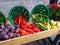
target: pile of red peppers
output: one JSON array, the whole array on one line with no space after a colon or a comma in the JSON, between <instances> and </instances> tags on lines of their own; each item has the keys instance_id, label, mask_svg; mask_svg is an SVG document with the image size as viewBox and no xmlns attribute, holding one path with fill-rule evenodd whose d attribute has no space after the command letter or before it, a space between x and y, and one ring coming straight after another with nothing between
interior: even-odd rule
<instances>
[{"instance_id":1,"label":"pile of red peppers","mask_svg":"<svg viewBox=\"0 0 60 45\"><path fill-rule=\"evenodd\" d=\"M55 10L59 9L58 8L57 4L50 4L49 7L53 8Z\"/></svg>"},{"instance_id":2,"label":"pile of red peppers","mask_svg":"<svg viewBox=\"0 0 60 45\"><path fill-rule=\"evenodd\" d=\"M30 34L34 34L35 33L43 31L42 30L42 29L38 27L33 24L28 23L26 20L26 18L21 15L20 15L16 16L16 18L14 20L14 21L18 26L19 24L20 32L21 37L22 36Z\"/></svg>"}]
</instances>

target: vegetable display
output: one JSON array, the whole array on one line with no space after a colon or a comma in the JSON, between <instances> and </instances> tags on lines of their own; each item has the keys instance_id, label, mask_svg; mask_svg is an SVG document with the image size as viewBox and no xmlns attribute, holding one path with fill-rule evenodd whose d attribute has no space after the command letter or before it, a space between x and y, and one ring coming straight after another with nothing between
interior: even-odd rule
<instances>
[{"instance_id":1,"label":"vegetable display","mask_svg":"<svg viewBox=\"0 0 60 45\"><path fill-rule=\"evenodd\" d=\"M6 21L4 16L0 11L0 41L10 39L17 37L23 36L36 33L39 32L47 30L56 29L54 28L59 28L60 26L60 22L57 21L60 20L60 7L56 7L58 6L55 4L51 4L53 5L49 5L49 7L48 7L44 5L38 5L34 8L33 8L31 16L31 18L30 15L27 9L22 6L18 6L11 9L9 13L9 17L8 15L9 20L13 26L9 25L11 24L6 24ZM29 23L30 17L31 19L32 17L32 22L34 23Z\"/></svg>"},{"instance_id":2,"label":"vegetable display","mask_svg":"<svg viewBox=\"0 0 60 45\"><path fill-rule=\"evenodd\" d=\"M3 23L1 24L0 25L0 41L10 39L16 37L20 37L20 35L19 31L18 26L16 26L14 27L9 24L5 24Z\"/></svg>"},{"instance_id":3,"label":"vegetable display","mask_svg":"<svg viewBox=\"0 0 60 45\"><path fill-rule=\"evenodd\" d=\"M36 26L41 28L43 30L48 30L60 27L58 26L59 22L58 21L60 16L59 15L59 9L57 5L56 4L53 4L49 5L49 8L45 7L47 6L42 5L38 5L33 8L32 13L32 18L33 22ZM53 19L53 24L52 22Z\"/></svg>"},{"instance_id":4,"label":"vegetable display","mask_svg":"<svg viewBox=\"0 0 60 45\"><path fill-rule=\"evenodd\" d=\"M50 22L49 24L50 21L48 17L48 16L40 14L36 14L32 15L32 18L35 25L43 29L43 30L47 30L50 29Z\"/></svg>"},{"instance_id":5,"label":"vegetable display","mask_svg":"<svg viewBox=\"0 0 60 45\"><path fill-rule=\"evenodd\" d=\"M43 30L39 28L33 24L28 23L25 18L21 15L19 15L14 19L16 20L14 20L17 25L19 25L20 29L20 35L22 36L30 34L33 34L37 32L41 32Z\"/></svg>"},{"instance_id":6,"label":"vegetable display","mask_svg":"<svg viewBox=\"0 0 60 45\"><path fill-rule=\"evenodd\" d=\"M49 30L50 28L50 16L49 18L50 14L49 16L49 10L47 6L40 4L42 5L38 5L33 8L32 13L32 19L34 24L39 27L43 29L41 30ZM47 23L47 24L46 25L46 23Z\"/></svg>"},{"instance_id":7,"label":"vegetable display","mask_svg":"<svg viewBox=\"0 0 60 45\"><path fill-rule=\"evenodd\" d=\"M23 15L26 19L28 22L30 19L30 15L28 10L23 6L16 6L12 8L9 12L9 13L8 17L10 22L13 26L17 26L16 25L14 22L15 17L19 15L19 14L23 14Z\"/></svg>"},{"instance_id":8,"label":"vegetable display","mask_svg":"<svg viewBox=\"0 0 60 45\"><path fill-rule=\"evenodd\" d=\"M52 20L51 20L47 17L46 16L44 17L41 16L41 14L34 14L33 16L32 14L33 23L38 27L45 31L46 30L48 30L60 27L59 24L60 26L60 22ZM43 14L43 16L44 16L44 15Z\"/></svg>"},{"instance_id":9,"label":"vegetable display","mask_svg":"<svg viewBox=\"0 0 60 45\"><path fill-rule=\"evenodd\" d=\"M60 21L60 7L59 7L55 4L51 4L50 6L49 4L50 14L51 19L55 20L56 21Z\"/></svg>"}]
</instances>

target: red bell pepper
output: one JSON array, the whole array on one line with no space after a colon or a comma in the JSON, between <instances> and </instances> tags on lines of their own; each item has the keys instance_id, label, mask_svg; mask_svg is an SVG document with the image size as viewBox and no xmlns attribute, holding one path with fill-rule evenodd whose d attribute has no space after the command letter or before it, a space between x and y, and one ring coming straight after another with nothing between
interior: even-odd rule
<instances>
[{"instance_id":1,"label":"red bell pepper","mask_svg":"<svg viewBox=\"0 0 60 45\"><path fill-rule=\"evenodd\" d=\"M49 6L55 10L58 8L57 4L53 4L49 5Z\"/></svg>"},{"instance_id":2,"label":"red bell pepper","mask_svg":"<svg viewBox=\"0 0 60 45\"><path fill-rule=\"evenodd\" d=\"M20 35L22 36L26 35L26 31L21 29L20 30Z\"/></svg>"},{"instance_id":3,"label":"red bell pepper","mask_svg":"<svg viewBox=\"0 0 60 45\"><path fill-rule=\"evenodd\" d=\"M26 35L33 34L31 33L26 31Z\"/></svg>"},{"instance_id":4,"label":"red bell pepper","mask_svg":"<svg viewBox=\"0 0 60 45\"><path fill-rule=\"evenodd\" d=\"M23 28L30 33L34 34L35 32L32 30L27 28Z\"/></svg>"}]
</instances>

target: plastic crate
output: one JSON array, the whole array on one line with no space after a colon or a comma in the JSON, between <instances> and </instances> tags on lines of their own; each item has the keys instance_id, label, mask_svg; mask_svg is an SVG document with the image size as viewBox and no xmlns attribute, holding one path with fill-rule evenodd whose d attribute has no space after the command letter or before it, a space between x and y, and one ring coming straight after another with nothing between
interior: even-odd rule
<instances>
[{"instance_id":1,"label":"plastic crate","mask_svg":"<svg viewBox=\"0 0 60 45\"><path fill-rule=\"evenodd\" d=\"M46 6L42 4L40 4L36 6L32 9L31 15L34 14L41 14L49 16L49 8Z\"/></svg>"},{"instance_id":2,"label":"plastic crate","mask_svg":"<svg viewBox=\"0 0 60 45\"><path fill-rule=\"evenodd\" d=\"M14 22L14 18L18 15L20 14L25 16L28 22L30 19L30 15L28 10L23 6L16 6L14 7L10 10L10 11L8 16L9 20L11 23L11 24L15 26L16 24Z\"/></svg>"}]
</instances>

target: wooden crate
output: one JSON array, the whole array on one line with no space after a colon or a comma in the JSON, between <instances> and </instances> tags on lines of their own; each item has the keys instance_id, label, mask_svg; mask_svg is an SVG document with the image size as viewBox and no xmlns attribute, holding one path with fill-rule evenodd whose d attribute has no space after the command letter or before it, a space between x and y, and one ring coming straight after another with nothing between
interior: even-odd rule
<instances>
[{"instance_id":1,"label":"wooden crate","mask_svg":"<svg viewBox=\"0 0 60 45\"><path fill-rule=\"evenodd\" d=\"M4 41L0 41L0 45L21 45L25 43L26 43L40 39L41 39L52 36L58 34L60 34L60 28L58 28L56 29L48 30L37 33L28 35L15 38Z\"/></svg>"},{"instance_id":2,"label":"wooden crate","mask_svg":"<svg viewBox=\"0 0 60 45\"><path fill-rule=\"evenodd\" d=\"M52 36L58 34L60 34L60 28L55 28L57 29L48 30L37 33L28 35L15 38L3 41L0 41L0 45L21 45L25 43L26 43L37 40L41 39ZM11 24L8 20L8 18L6 18L7 22L7 23ZM30 19L30 23L32 23L32 19ZM12 24L12 26L13 26L13 25Z\"/></svg>"}]
</instances>

